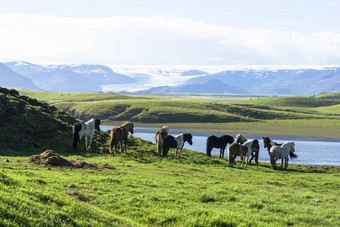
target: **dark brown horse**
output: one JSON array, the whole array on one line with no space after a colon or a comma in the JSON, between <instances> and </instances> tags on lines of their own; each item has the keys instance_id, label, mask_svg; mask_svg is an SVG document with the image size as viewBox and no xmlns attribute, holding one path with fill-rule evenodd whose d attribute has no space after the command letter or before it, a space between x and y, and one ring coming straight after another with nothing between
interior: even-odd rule
<instances>
[{"instance_id":1,"label":"dark brown horse","mask_svg":"<svg viewBox=\"0 0 340 227\"><path fill-rule=\"evenodd\" d=\"M109 149L111 155L113 146L115 147L115 154L117 154L117 146L120 141L120 152L122 152L122 143L124 139L125 149L125 153L127 152L127 148L126 148L129 131L132 135L134 126L133 123L129 122L125 122L121 127L113 128L111 131L111 137Z\"/></svg>"},{"instance_id":2,"label":"dark brown horse","mask_svg":"<svg viewBox=\"0 0 340 227\"><path fill-rule=\"evenodd\" d=\"M234 142L234 138L233 137L228 135L224 135L220 137L217 137L213 135L212 135L207 138L206 151L207 156L211 157L211 150L214 148L220 148L220 156L218 157L223 158L224 156L224 152L226 147L228 143L231 144Z\"/></svg>"},{"instance_id":3,"label":"dark brown horse","mask_svg":"<svg viewBox=\"0 0 340 227\"><path fill-rule=\"evenodd\" d=\"M156 132L155 137L155 139L157 147L157 152L162 158L163 154L163 141L167 136L169 131L169 127L167 126L163 126L160 130Z\"/></svg>"}]
</instances>

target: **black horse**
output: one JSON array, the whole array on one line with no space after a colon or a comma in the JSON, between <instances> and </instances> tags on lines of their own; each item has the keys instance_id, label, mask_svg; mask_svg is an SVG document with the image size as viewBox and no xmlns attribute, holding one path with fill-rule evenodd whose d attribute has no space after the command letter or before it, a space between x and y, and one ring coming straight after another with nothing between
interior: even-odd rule
<instances>
[{"instance_id":1,"label":"black horse","mask_svg":"<svg viewBox=\"0 0 340 227\"><path fill-rule=\"evenodd\" d=\"M163 157L167 157L167 154L170 148L176 148L176 149L175 160L178 152L178 158L179 160L180 158L180 154L185 142L188 142L191 146L192 144L192 135L190 134L180 134L175 137L168 135L163 141ZM179 154L178 151L178 149L179 150Z\"/></svg>"},{"instance_id":2,"label":"black horse","mask_svg":"<svg viewBox=\"0 0 340 227\"><path fill-rule=\"evenodd\" d=\"M234 142L234 138L233 137L228 135L224 135L220 137L217 137L213 135L212 135L207 138L206 151L207 156L211 157L211 150L214 148L220 148L220 158L223 158L225 149L228 143L231 144Z\"/></svg>"}]
</instances>

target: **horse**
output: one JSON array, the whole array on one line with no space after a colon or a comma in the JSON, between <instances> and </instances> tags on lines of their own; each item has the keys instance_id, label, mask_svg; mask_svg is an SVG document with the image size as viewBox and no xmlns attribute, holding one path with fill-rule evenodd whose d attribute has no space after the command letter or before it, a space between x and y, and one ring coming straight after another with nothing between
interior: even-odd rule
<instances>
[{"instance_id":1,"label":"horse","mask_svg":"<svg viewBox=\"0 0 340 227\"><path fill-rule=\"evenodd\" d=\"M255 156L255 162L257 166L258 164L259 151L260 149L259 142L256 138L255 140L248 140L242 144L248 147L248 151L246 155L247 158L246 167L248 163L251 164L251 162ZM250 161L249 158L250 154L251 156Z\"/></svg>"},{"instance_id":2,"label":"horse","mask_svg":"<svg viewBox=\"0 0 340 227\"><path fill-rule=\"evenodd\" d=\"M212 135L207 138L206 148L206 152L207 156L211 157L211 150L214 148L220 148L220 156L218 157L223 158L224 156L224 152L226 147L228 143L231 144L234 142L234 138L233 137L228 135L224 135L220 137L217 137L213 135Z\"/></svg>"},{"instance_id":3,"label":"horse","mask_svg":"<svg viewBox=\"0 0 340 227\"><path fill-rule=\"evenodd\" d=\"M180 134L175 137L168 135L163 141L163 157L167 157L167 154L170 148L176 148L176 153L174 159L176 159L178 154L178 160L180 160L180 154L185 142L187 142L191 145L193 144L192 141L192 135L190 134ZM179 153L178 151L179 149Z\"/></svg>"},{"instance_id":4,"label":"horse","mask_svg":"<svg viewBox=\"0 0 340 227\"><path fill-rule=\"evenodd\" d=\"M84 135L85 138L85 145L87 150L90 149L94 133L95 133L95 130L100 131L100 127L101 121L98 119L92 119L84 123L82 122L78 122L73 125L73 148L76 149L78 148L78 145ZM88 144L89 141L89 146Z\"/></svg>"},{"instance_id":5,"label":"horse","mask_svg":"<svg viewBox=\"0 0 340 227\"><path fill-rule=\"evenodd\" d=\"M245 157L248 152L248 147L245 145L240 144L236 143L232 143L228 148L228 159L229 165L236 164L235 162L235 158L238 156L242 156L242 166L244 166Z\"/></svg>"},{"instance_id":6,"label":"horse","mask_svg":"<svg viewBox=\"0 0 340 227\"><path fill-rule=\"evenodd\" d=\"M271 168L275 170L276 168L276 161L279 159L281 159L281 171L283 168L283 160L285 160L285 164L284 168L287 169L288 165L289 157L293 158L291 159L297 158L297 155L292 152L295 152L295 143L293 142L286 142L279 146L275 145L270 148L270 158Z\"/></svg>"},{"instance_id":7,"label":"horse","mask_svg":"<svg viewBox=\"0 0 340 227\"><path fill-rule=\"evenodd\" d=\"M237 139L236 143L240 144L244 144L247 140L247 139L244 135L240 134L237 134L236 137L236 141Z\"/></svg>"},{"instance_id":8,"label":"horse","mask_svg":"<svg viewBox=\"0 0 340 227\"><path fill-rule=\"evenodd\" d=\"M134 133L133 129L134 127L133 123L129 122L125 122L124 124L119 127L111 129L111 137L110 141L109 150L110 154L112 154L112 149L114 145L115 149L115 154L117 154L117 146L120 141L120 152L122 152L122 144L124 139L125 149L125 153L127 153L127 148L126 148L129 132L132 134Z\"/></svg>"},{"instance_id":9,"label":"horse","mask_svg":"<svg viewBox=\"0 0 340 227\"><path fill-rule=\"evenodd\" d=\"M164 138L166 138L168 134L169 130L169 127L167 126L163 126L160 130L156 132L155 137L155 139L157 147L157 152L161 157L163 154L163 142Z\"/></svg>"},{"instance_id":10,"label":"horse","mask_svg":"<svg viewBox=\"0 0 340 227\"><path fill-rule=\"evenodd\" d=\"M264 148L267 148L267 150L270 157L270 150L272 146L280 146L283 144L279 144L275 142L268 137L263 137Z\"/></svg>"}]
</instances>

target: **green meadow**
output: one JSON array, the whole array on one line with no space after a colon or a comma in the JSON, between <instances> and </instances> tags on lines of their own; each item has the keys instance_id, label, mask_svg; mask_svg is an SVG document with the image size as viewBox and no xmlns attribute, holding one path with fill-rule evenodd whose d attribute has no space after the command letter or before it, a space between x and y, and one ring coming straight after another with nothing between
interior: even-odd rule
<instances>
[{"instance_id":1,"label":"green meadow","mask_svg":"<svg viewBox=\"0 0 340 227\"><path fill-rule=\"evenodd\" d=\"M339 216L340 174L339 167L290 165L287 171L271 170L269 164L263 163L242 167L239 161L232 167L227 164L227 160L214 156L210 158L203 154L185 149L179 161L173 159L174 153L172 149L168 158L162 159L157 156L154 144L130 136L127 154L109 155L107 151L108 143L90 152L82 150L77 153L64 152L62 156L68 159L80 159L90 163L106 164L113 165L116 169L91 170L85 169L54 167L50 168L28 162L29 154L14 155L8 150L0 156L2 159L9 158L10 162L0 162L0 226L6 226L336 226L340 225Z\"/></svg>"}]
</instances>

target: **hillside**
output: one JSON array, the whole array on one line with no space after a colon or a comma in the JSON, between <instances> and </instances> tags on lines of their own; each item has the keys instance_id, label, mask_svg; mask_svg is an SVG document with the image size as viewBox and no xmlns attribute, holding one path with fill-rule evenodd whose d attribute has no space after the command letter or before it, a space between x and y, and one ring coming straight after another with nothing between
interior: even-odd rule
<instances>
[{"instance_id":1,"label":"hillside","mask_svg":"<svg viewBox=\"0 0 340 227\"><path fill-rule=\"evenodd\" d=\"M93 117L114 121L130 121L147 123L178 122L205 123L250 122L262 122L268 120L319 119L336 120L340 119L339 115L320 112L314 108L324 106L325 107L340 104L340 99L321 99L313 97L305 97L301 96L291 97L279 97L254 99L246 101L222 102L224 101L214 102L200 101L198 96L197 101L185 100L176 100L169 98L165 98L149 96L134 96L110 94L76 93L41 92L21 91L23 94L49 102L62 109L81 119L86 119Z\"/></svg>"},{"instance_id":2,"label":"hillside","mask_svg":"<svg viewBox=\"0 0 340 227\"><path fill-rule=\"evenodd\" d=\"M51 149L58 148L58 150L68 150L70 147L72 135L72 126L76 121L73 117L61 110L59 110L55 107L28 97L19 95L18 91L11 89L12 90L0 87L0 146L2 149L7 148L17 151L40 151L44 149Z\"/></svg>"}]
</instances>

